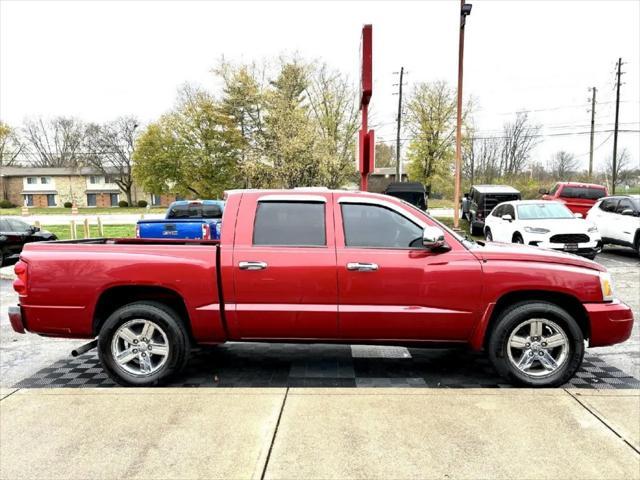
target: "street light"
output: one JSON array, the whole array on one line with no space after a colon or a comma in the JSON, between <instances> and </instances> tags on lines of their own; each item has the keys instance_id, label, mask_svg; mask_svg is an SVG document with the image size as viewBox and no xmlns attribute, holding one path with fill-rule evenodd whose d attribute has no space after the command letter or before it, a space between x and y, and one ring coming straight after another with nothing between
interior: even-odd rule
<instances>
[{"instance_id":1,"label":"street light","mask_svg":"<svg viewBox=\"0 0 640 480\"><path fill-rule=\"evenodd\" d=\"M463 75L464 34L464 30L466 21L466 16L470 15L472 7L471 3L466 5L465 0L461 0L460 21L458 73L457 100L457 114L456 137L456 149L454 195L454 229L459 229L459 218L460 214L458 205L461 193L461 134L462 112L462 97Z\"/></svg>"}]
</instances>

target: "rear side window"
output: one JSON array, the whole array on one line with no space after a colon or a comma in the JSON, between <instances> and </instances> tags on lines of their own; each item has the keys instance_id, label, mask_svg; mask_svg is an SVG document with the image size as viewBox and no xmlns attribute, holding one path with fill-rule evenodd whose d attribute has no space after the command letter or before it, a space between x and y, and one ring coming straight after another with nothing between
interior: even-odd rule
<instances>
[{"instance_id":1,"label":"rear side window","mask_svg":"<svg viewBox=\"0 0 640 480\"><path fill-rule=\"evenodd\" d=\"M326 246L325 208L325 204L320 202L258 202L253 237L253 245L290 246Z\"/></svg>"},{"instance_id":2,"label":"rear side window","mask_svg":"<svg viewBox=\"0 0 640 480\"><path fill-rule=\"evenodd\" d=\"M418 248L422 246L423 229L402 215L389 209L380 206L360 204L343 204L341 207L346 247L396 248Z\"/></svg>"},{"instance_id":3,"label":"rear side window","mask_svg":"<svg viewBox=\"0 0 640 480\"><path fill-rule=\"evenodd\" d=\"M605 191L602 189L583 187L574 187L566 186L561 190L560 196L564 198L574 198L596 200L601 198L605 196Z\"/></svg>"},{"instance_id":4,"label":"rear side window","mask_svg":"<svg viewBox=\"0 0 640 480\"><path fill-rule=\"evenodd\" d=\"M602 201L599 208L604 211L607 212L614 212L619 199L615 199L611 198L613 199L606 199Z\"/></svg>"}]
</instances>

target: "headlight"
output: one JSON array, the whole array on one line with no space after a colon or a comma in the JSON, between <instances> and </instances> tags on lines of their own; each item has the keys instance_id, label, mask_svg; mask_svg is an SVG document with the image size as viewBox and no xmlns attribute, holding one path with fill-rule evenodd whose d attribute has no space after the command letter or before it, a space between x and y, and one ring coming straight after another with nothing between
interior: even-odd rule
<instances>
[{"instance_id":1,"label":"headlight","mask_svg":"<svg viewBox=\"0 0 640 480\"><path fill-rule=\"evenodd\" d=\"M603 301L613 301L615 297L613 283L610 274L607 272L600 272L599 276L600 278L601 289L603 298Z\"/></svg>"},{"instance_id":2,"label":"headlight","mask_svg":"<svg viewBox=\"0 0 640 480\"><path fill-rule=\"evenodd\" d=\"M588 233L593 233L598 231L597 226L594 225L588 228Z\"/></svg>"},{"instance_id":3,"label":"headlight","mask_svg":"<svg viewBox=\"0 0 640 480\"><path fill-rule=\"evenodd\" d=\"M539 234L545 234L550 232L550 230L548 229L538 227L534 227L524 226L524 231L528 233Z\"/></svg>"}]
</instances>

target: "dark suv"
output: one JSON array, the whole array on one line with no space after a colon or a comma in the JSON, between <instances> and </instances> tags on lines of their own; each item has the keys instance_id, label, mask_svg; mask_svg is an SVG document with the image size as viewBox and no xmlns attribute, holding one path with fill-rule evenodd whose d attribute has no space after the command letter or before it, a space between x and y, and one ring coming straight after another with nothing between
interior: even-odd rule
<instances>
[{"instance_id":1,"label":"dark suv","mask_svg":"<svg viewBox=\"0 0 640 480\"><path fill-rule=\"evenodd\" d=\"M22 220L15 218L6 217L0 219L0 267L5 265L12 260L17 260L25 243L53 240L57 240L56 235L52 233L30 225Z\"/></svg>"},{"instance_id":2,"label":"dark suv","mask_svg":"<svg viewBox=\"0 0 640 480\"><path fill-rule=\"evenodd\" d=\"M521 200L521 193L513 187L504 185L476 185L471 187L470 192L465 194L461 202L462 212L463 217L469 222L469 228L471 235L481 235L483 232L485 219L490 213L496 205L508 201Z\"/></svg>"}]
</instances>

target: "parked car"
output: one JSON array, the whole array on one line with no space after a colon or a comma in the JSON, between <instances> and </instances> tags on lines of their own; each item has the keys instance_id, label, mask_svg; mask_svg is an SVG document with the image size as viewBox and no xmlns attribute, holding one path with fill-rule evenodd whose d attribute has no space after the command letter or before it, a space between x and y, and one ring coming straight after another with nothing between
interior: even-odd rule
<instances>
[{"instance_id":1,"label":"parked car","mask_svg":"<svg viewBox=\"0 0 640 480\"><path fill-rule=\"evenodd\" d=\"M387 187L383 193L403 200L423 210L427 210L428 206L428 201L425 188L423 184L419 182L392 182Z\"/></svg>"},{"instance_id":2,"label":"parked car","mask_svg":"<svg viewBox=\"0 0 640 480\"><path fill-rule=\"evenodd\" d=\"M50 232L31 225L17 218L5 217L0 219L0 266L4 266L11 261L17 260L25 244L33 242L57 240L56 236Z\"/></svg>"},{"instance_id":3,"label":"parked car","mask_svg":"<svg viewBox=\"0 0 640 480\"><path fill-rule=\"evenodd\" d=\"M602 240L597 228L594 224L576 216L561 202L533 200L534 201L522 201L506 202L497 206L486 219L484 230L486 240L499 242L523 244L573 253L592 259L602 250Z\"/></svg>"},{"instance_id":4,"label":"parked car","mask_svg":"<svg viewBox=\"0 0 640 480\"><path fill-rule=\"evenodd\" d=\"M481 235L483 231L485 219L494 208L497 205L503 202L522 199L519 191L510 186L502 185L475 185L471 187L469 194L465 194L461 202L462 216L469 222L470 235Z\"/></svg>"},{"instance_id":5,"label":"parked car","mask_svg":"<svg viewBox=\"0 0 640 480\"><path fill-rule=\"evenodd\" d=\"M598 200L594 206L590 209L587 215L587 219L592 222L598 227L604 243L626 246L633 248L640 256L640 195L621 195L602 198Z\"/></svg>"},{"instance_id":6,"label":"parked car","mask_svg":"<svg viewBox=\"0 0 640 480\"><path fill-rule=\"evenodd\" d=\"M361 343L466 346L477 351L485 350L499 373L515 383L537 387L563 385L582 363L586 338L592 347L623 342L630 336L634 318L630 308L616 299L607 268L578 256L525 246L490 243L484 246L462 238L414 206L393 197L365 192L294 190L239 190L228 193L220 241L195 240L107 239L78 240L27 245L15 269L20 306L8 308L13 330L57 337L97 339L98 355L106 372L123 385L153 385L164 381L185 366L191 346L240 341Z\"/></svg>"},{"instance_id":7,"label":"parked car","mask_svg":"<svg viewBox=\"0 0 640 480\"><path fill-rule=\"evenodd\" d=\"M608 195L607 188L601 185L571 182L557 182L550 192L544 189L539 190L543 200L562 201L574 213L579 213L584 217L597 200Z\"/></svg>"},{"instance_id":8,"label":"parked car","mask_svg":"<svg viewBox=\"0 0 640 480\"><path fill-rule=\"evenodd\" d=\"M177 201L172 203L167 210L165 219L155 220L138 220L136 227L136 238L158 239L162 238L185 239L219 239L224 208L224 202L216 200L195 200L193 201Z\"/></svg>"}]
</instances>

